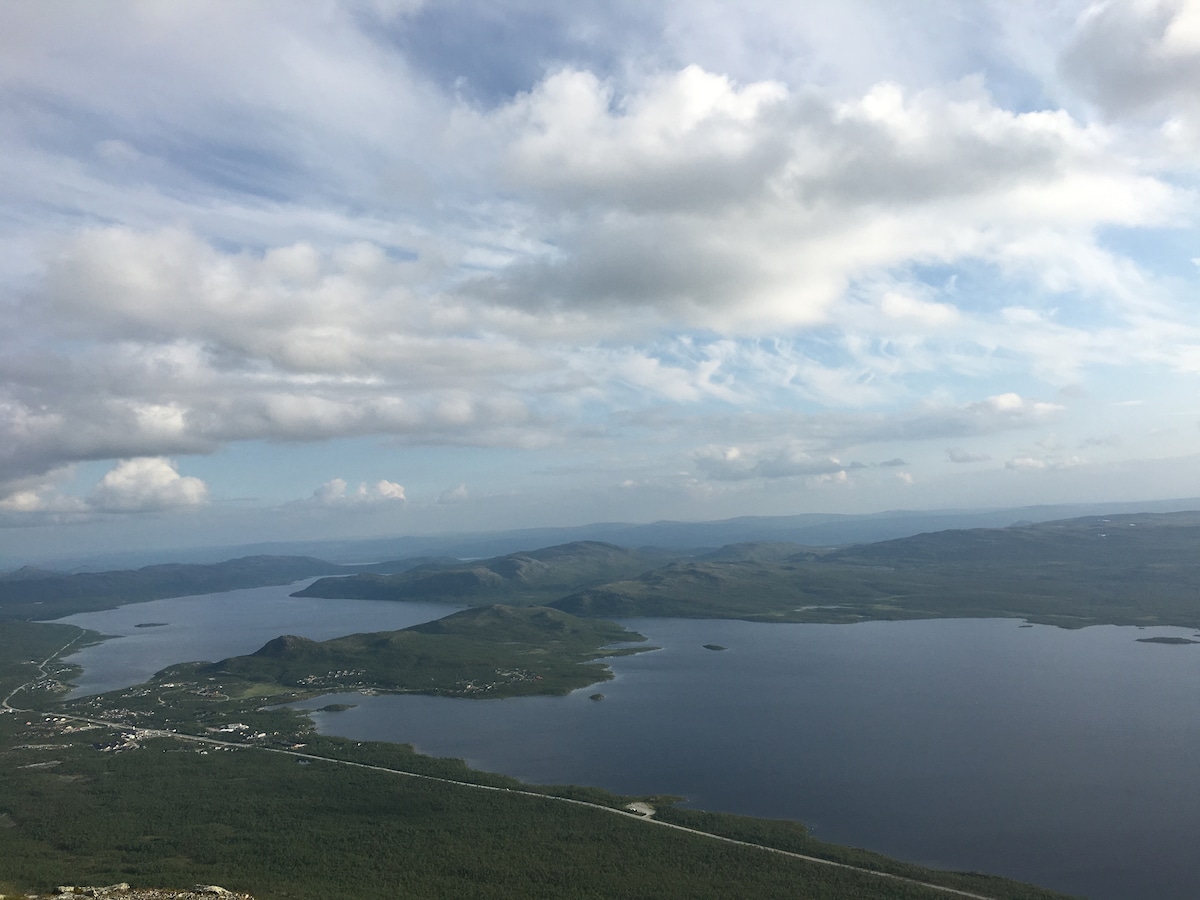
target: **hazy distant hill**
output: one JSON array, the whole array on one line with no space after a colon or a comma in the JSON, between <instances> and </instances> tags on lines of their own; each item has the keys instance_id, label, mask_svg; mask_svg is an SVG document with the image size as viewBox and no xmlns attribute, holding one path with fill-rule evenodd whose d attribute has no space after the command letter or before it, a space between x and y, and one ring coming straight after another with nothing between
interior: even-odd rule
<instances>
[{"instance_id":1,"label":"hazy distant hill","mask_svg":"<svg viewBox=\"0 0 1200 900\"><path fill-rule=\"evenodd\" d=\"M492 602L502 598L505 602L536 603L593 585L633 576L659 565L672 556L660 552L632 550L601 542L583 541L517 553L469 563L420 566L395 575L364 574L320 579L294 596L391 600L432 600L450 602Z\"/></svg>"},{"instance_id":2,"label":"hazy distant hill","mask_svg":"<svg viewBox=\"0 0 1200 900\"><path fill-rule=\"evenodd\" d=\"M1094 567L1110 570L1130 567L1186 564L1196 556L1200 546L1200 512L1193 511L1164 514L1117 514L1079 518L999 529L949 530L836 550L824 556L825 561L902 566L926 566L931 564L976 565L1046 565L1057 564Z\"/></svg>"},{"instance_id":3,"label":"hazy distant hill","mask_svg":"<svg viewBox=\"0 0 1200 900\"><path fill-rule=\"evenodd\" d=\"M605 542L627 547L657 547L680 551L751 542L793 542L817 548L887 540L946 529L992 528L1085 516L1146 512L1161 513L1200 508L1200 499L1175 499L1153 501L1098 504L1066 504L997 509L901 510L867 514L814 513L786 516L749 516L705 522L601 523L576 526L417 536L391 536L366 539L263 542L252 544L150 550L137 548L87 557L57 558L46 564L62 570L132 568L156 562L169 561L205 564L248 555L310 556L351 565L424 556L463 559L492 557L540 547L587 540Z\"/></svg>"},{"instance_id":4,"label":"hazy distant hill","mask_svg":"<svg viewBox=\"0 0 1200 900\"><path fill-rule=\"evenodd\" d=\"M657 616L742 618L767 621L828 622L941 617L1018 617L1070 627L1101 623L1200 627L1200 512L1162 514L1112 515L998 529L950 530L818 553L796 545L792 554L777 545L730 547L701 559L681 560L639 576L579 591L550 604L573 614L603 617Z\"/></svg>"},{"instance_id":5,"label":"hazy distant hill","mask_svg":"<svg viewBox=\"0 0 1200 900\"><path fill-rule=\"evenodd\" d=\"M16 582L42 580L50 578L61 577L64 573L32 566L24 566L16 570L8 572L0 573L0 582L11 581Z\"/></svg>"},{"instance_id":6,"label":"hazy distant hill","mask_svg":"<svg viewBox=\"0 0 1200 900\"><path fill-rule=\"evenodd\" d=\"M325 575L297 595L332 598L441 601L476 606L496 603L551 606L573 614L596 617L663 616L744 618L768 621L833 622L949 616L1018 616L1069 626L1099 623L1200 625L1200 511L1159 514L1114 514L1002 528L952 529L848 547L819 549L781 541L737 542L712 551L683 553L653 549L634 550L599 541L580 541L468 562L431 557L348 567L309 557L248 557L211 565L173 564L110 572L66 575L24 570L0 580L0 619L45 619L145 600L280 584Z\"/></svg>"},{"instance_id":7,"label":"hazy distant hill","mask_svg":"<svg viewBox=\"0 0 1200 900\"><path fill-rule=\"evenodd\" d=\"M72 574L43 573L36 576L0 580L0 619L49 619L84 611L109 608L126 603L271 585L288 584L305 578L346 570L342 566L309 557L253 556L207 565L173 564L156 565L134 570Z\"/></svg>"}]
</instances>

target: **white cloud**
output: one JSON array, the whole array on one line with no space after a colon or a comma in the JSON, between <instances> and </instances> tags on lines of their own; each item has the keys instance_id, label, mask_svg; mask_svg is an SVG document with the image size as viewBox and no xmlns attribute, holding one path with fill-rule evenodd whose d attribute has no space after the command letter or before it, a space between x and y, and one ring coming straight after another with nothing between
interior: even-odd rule
<instances>
[{"instance_id":1,"label":"white cloud","mask_svg":"<svg viewBox=\"0 0 1200 900\"><path fill-rule=\"evenodd\" d=\"M782 448L763 448L748 452L738 447L725 447L713 446L702 448L694 453L693 459L698 468L709 478L720 481L737 481L755 478L767 479L834 475L844 470L848 466L834 458L813 457L801 444L793 444ZM851 467L861 467L861 464L851 464Z\"/></svg>"},{"instance_id":2,"label":"white cloud","mask_svg":"<svg viewBox=\"0 0 1200 900\"><path fill-rule=\"evenodd\" d=\"M403 486L397 483L384 480L380 480L374 486L375 493L382 499L392 501L398 501L402 502L406 501L405 491Z\"/></svg>"},{"instance_id":3,"label":"white cloud","mask_svg":"<svg viewBox=\"0 0 1200 900\"><path fill-rule=\"evenodd\" d=\"M101 512L133 513L166 511L203 505L208 502L208 487L200 478L179 475L176 465L165 457L123 459L97 483L88 498L88 508Z\"/></svg>"},{"instance_id":4,"label":"white cloud","mask_svg":"<svg viewBox=\"0 0 1200 900\"><path fill-rule=\"evenodd\" d=\"M372 485L362 482L352 491L344 479L334 478L317 488L313 493L313 500L318 504L324 506L355 506L367 504L395 504L403 507L407 500L404 487L396 482L381 480Z\"/></svg>"},{"instance_id":5,"label":"white cloud","mask_svg":"<svg viewBox=\"0 0 1200 900\"><path fill-rule=\"evenodd\" d=\"M832 103L767 82L739 86L690 68L617 98L611 86L583 72L560 72L492 118L521 161L517 188L548 195L571 212L545 241L554 251L522 259L479 281L479 296L525 308L586 310L613 303L654 320L656 316L736 334L772 326L803 326L830 320L833 307L851 282L911 261L950 264L972 259L1030 271L1055 292L1093 285L1096 259L1105 273L1112 268L1091 235L1099 226L1167 222L1182 209L1183 193L1128 164L1106 133L1058 111L1014 113L999 107L977 83L914 93L884 82L856 100ZM884 314L944 326L957 318L955 307L897 296L885 301ZM689 138L705 126L720 132L710 145ZM1072 266L1076 257L1094 264Z\"/></svg>"},{"instance_id":6,"label":"white cloud","mask_svg":"<svg viewBox=\"0 0 1200 900\"><path fill-rule=\"evenodd\" d=\"M225 250L229 224L191 213L174 218L213 227L222 245L187 228L98 227L62 238L21 313L25 330L8 357L70 339L81 349L60 363L74 378L47 386L48 374L10 363L0 375L0 434L12 449L0 458L0 476L17 477L71 461L212 451L231 441L387 434L415 443L546 446L560 441L582 402L620 408L613 396L653 396L676 403L756 403L777 384L819 402L865 404L902 398L907 374L944 368L975 374L1009 351L1051 374L1108 359L1118 336L1138 334L1138 346L1166 345L1174 334L1151 324L1098 341L1043 320L990 321L960 309L961 298L908 287L887 274L915 263L949 265L969 260L1041 279L1049 291L1104 290L1132 298L1145 288L1091 237L1100 225L1154 223L1176 214L1181 194L1114 151L1106 133L1059 112L1012 112L998 105L977 81L915 91L885 82L845 99L768 78L739 82L695 65L620 81L577 68L560 69L487 114L460 105L432 128L445 139L441 154L449 217L399 229L412 253L392 253L370 217L338 239L315 227L312 239L280 243L266 224L266 250ZM830 363L753 345L762 333L796 341L812 327L840 329L845 359ZM402 67L372 49L341 70L323 49L300 42L304 52L343 79L360 78L376 96ZM345 113L296 103L283 80L260 74L267 95L309 124ZM471 170L505 172L510 193L504 203L474 203ZM705 349L671 358L661 334L700 328L718 333ZM864 279L888 281L874 315L847 301L847 290ZM126 158L136 142L107 136L94 143L106 159ZM138 89L119 102L144 113L160 101ZM377 147L373 126L354 117L356 141ZM341 18L334 29L343 48L362 38ZM89 102L79 83L54 82L77 103ZM241 38L229 52L249 60ZM175 14L194 26L196 11ZM74 70L43 77L78 78Z\"/></svg>"},{"instance_id":7,"label":"white cloud","mask_svg":"<svg viewBox=\"0 0 1200 900\"><path fill-rule=\"evenodd\" d=\"M346 496L347 482L343 479L335 478L317 488L313 494L314 500L321 504L331 504L344 500Z\"/></svg>"},{"instance_id":8,"label":"white cloud","mask_svg":"<svg viewBox=\"0 0 1200 900\"><path fill-rule=\"evenodd\" d=\"M291 9L272 2L223 6L180 0L161 9L137 3L64 17L55 3L0 8L0 235L9 249L0 267L0 503L14 516L80 510L49 475L75 463L211 455L238 441L270 446L381 435L405 453L452 445L533 449L580 458L597 447L640 484L663 483L682 465L705 476L695 495L761 488L756 479L862 479L838 460L942 457L961 463L1024 456L990 437L1051 422L1071 447L1100 426L1080 422L1081 410L1032 399L1077 382L1102 397L1108 373L1161 373L1181 397L1200 366L1200 324L1192 301L1196 162L1200 139L1198 0L1070 0L1047 11L998 2L923 5L916 11L860 0L812 4L602 4L571 12L534 4L544 28L469 54L431 53L416 0L349 0ZM403 498L394 482L351 486L334 479L312 501L347 505ZM128 486L94 495L137 505ZM505 27L512 11L500 4L487 21Z\"/></svg>"},{"instance_id":9,"label":"white cloud","mask_svg":"<svg viewBox=\"0 0 1200 900\"><path fill-rule=\"evenodd\" d=\"M458 503L466 501L469 495L466 483L461 483L456 486L445 490L439 494L437 502L444 505Z\"/></svg>"},{"instance_id":10,"label":"white cloud","mask_svg":"<svg viewBox=\"0 0 1200 900\"><path fill-rule=\"evenodd\" d=\"M1023 456L1011 459L1005 463L1006 468L1017 470L1034 470L1045 469L1048 465L1045 460L1028 456Z\"/></svg>"},{"instance_id":11,"label":"white cloud","mask_svg":"<svg viewBox=\"0 0 1200 900\"><path fill-rule=\"evenodd\" d=\"M949 461L953 463L964 464L990 461L991 457L988 453L971 452L958 447L951 447L946 450Z\"/></svg>"},{"instance_id":12,"label":"white cloud","mask_svg":"<svg viewBox=\"0 0 1200 900\"><path fill-rule=\"evenodd\" d=\"M1086 460L1077 456L1064 457L1053 455L1041 457L1029 455L1022 455L1009 460L1005 464L1006 468L1014 470L1059 470L1075 468L1087 464Z\"/></svg>"},{"instance_id":13,"label":"white cloud","mask_svg":"<svg viewBox=\"0 0 1200 900\"><path fill-rule=\"evenodd\" d=\"M43 497L34 491L16 491L0 500L0 510L12 512L30 512L40 510L44 502Z\"/></svg>"},{"instance_id":14,"label":"white cloud","mask_svg":"<svg viewBox=\"0 0 1200 900\"><path fill-rule=\"evenodd\" d=\"M508 148L508 166L515 182L559 198L568 205L598 201L640 211L694 209L745 201L780 163L785 148L763 140L763 128L787 97L787 89L780 83L762 82L737 87L728 78L691 65L675 73L658 74L638 93L616 99L612 86L586 71L566 70L552 74L528 94L519 97L495 115L496 122L514 136Z\"/></svg>"},{"instance_id":15,"label":"white cloud","mask_svg":"<svg viewBox=\"0 0 1200 900\"><path fill-rule=\"evenodd\" d=\"M88 505L76 498L66 497L50 491L28 490L16 490L0 499L0 512L23 514L64 514L83 513L88 511Z\"/></svg>"},{"instance_id":16,"label":"white cloud","mask_svg":"<svg viewBox=\"0 0 1200 900\"><path fill-rule=\"evenodd\" d=\"M707 426L709 433L736 432L745 439L737 445L724 444L717 440L692 452L691 461L709 480L729 482L800 477L815 478L876 468L892 468L909 465L902 456L867 462L853 459L871 444L895 449L903 443L918 446L951 438L985 438L1007 432L1025 430L1057 422L1066 409L1058 404L1028 399L1010 391L962 405L928 405L886 415L871 413L831 413L819 415L744 415L735 420L717 419ZM960 463L987 461L991 455L951 447L945 451L950 461ZM700 423L691 418L677 424L686 434L701 431ZM659 431L668 426L660 421ZM790 437L779 439L782 432Z\"/></svg>"},{"instance_id":17,"label":"white cloud","mask_svg":"<svg viewBox=\"0 0 1200 900\"><path fill-rule=\"evenodd\" d=\"M957 322L960 317L958 310L949 304L931 302L893 291L885 294L881 303L881 310L886 317L908 323L914 327L936 328Z\"/></svg>"},{"instance_id":18,"label":"white cloud","mask_svg":"<svg viewBox=\"0 0 1200 900\"><path fill-rule=\"evenodd\" d=\"M1074 40L1063 55L1063 70L1087 95L1112 115L1161 110L1167 106L1181 104L1192 112L1200 110L1195 84L1200 83L1200 4L1195 0L1108 0L1090 5L1080 18Z\"/></svg>"},{"instance_id":19,"label":"white cloud","mask_svg":"<svg viewBox=\"0 0 1200 900\"><path fill-rule=\"evenodd\" d=\"M853 483L850 477L846 471L842 470L840 471L810 476L805 481L811 486L827 485L842 486L849 486Z\"/></svg>"}]
</instances>

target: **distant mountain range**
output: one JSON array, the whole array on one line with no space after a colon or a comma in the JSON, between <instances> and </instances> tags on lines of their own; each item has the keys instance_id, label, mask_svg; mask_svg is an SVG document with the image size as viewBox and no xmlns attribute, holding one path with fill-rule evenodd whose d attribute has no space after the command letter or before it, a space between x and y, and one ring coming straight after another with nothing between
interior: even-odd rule
<instances>
[{"instance_id":1,"label":"distant mountain range","mask_svg":"<svg viewBox=\"0 0 1200 900\"><path fill-rule=\"evenodd\" d=\"M0 580L0 619L46 619L147 600L212 593L241 588L290 583L309 577L345 571L340 565L309 557L273 556L253 556L207 565L170 563L131 570L69 574L23 569Z\"/></svg>"},{"instance_id":2,"label":"distant mountain range","mask_svg":"<svg viewBox=\"0 0 1200 900\"><path fill-rule=\"evenodd\" d=\"M706 552L637 551L599 542L577 542L473 562L416 567L400 574L321 578L297 595L398 601L433 600L469 604L547 605L579 616L623 619L643 616L737 618L759 621L849 623L867 620L949 617L1018 617L1071 628L1100 623L1200 626L1200 511L1163 514L1113 514L1002 528L952 529L842 548L814 548L787 542L745 542Z\"/></svg>"},{"instance_id":3,"label":"distant mountain range","mask_svg":"<svg viewBox=\"0 0 1200 900\"><path fill-rule=\"evenodd\" d=\"M347 577L321 578L294 596L397 600L417 600L472 603L487 602L505 602L532 605L551 601L584 587L630 578L667 563L678 556L677 552L657 550L633 550L598 541L579 541L535 550L520 552L469 563L420 565L398 574L360 574Z\"/></svg>"},{"instance_id":4,"label":"distant mountain range","mask_svg":"<svg viewBox=\"0 0 1200 900\"><path fill-rule=\"evenodd\" d=\"M590 539L474 560L426 556L369 564L345 565L308 556L251 556L213 564L171 564L108 572L63 574L23 568L0 580L0 619L48 619L140 601L294 582L319 576L296 596L402 601L440 601L465 605L549 606L575 615L608 618L655 616L736 618L782 622L827 622L973 616L1014 616L1071 627L1102 623L1200 626L1200 512L1116 513L1000 528L946 529L875 542L823 547L778 540L737 541L716 549L631 548Z\"/></svg>"},{"instance_id":5,"label":"distant mountain range","mask_svg":"<svg viewBox=\"0 0 1200 900\"><path fill-rule=\"evenodd\" d=\"M850 623L868 620L980 617L1017 617L1068 628L1104 624L1200 626L1200 512L1163 514L1112 514L996 529L953 529L822 552L776 545L736 545L700 558L681 559L630 579L583 589L549 604L574 615L610 618L655 617L734 618L774 622Z\"/></svg>"},{"instance_id":6,"label":"distant mountain range","mask_svg":"<svg viewBox=\"0 0 1200 900\"><path fill-rule=\"evenodd\" d=\"M749 516L707 522L595 523L590 525L420 536L401 536L352 540L291 541L162 550L137 550L39 562L40 566L66 572L135 568L164 562L212 564L240 556L308 556L344 564L426 557L450 557L462 560L493 557L535 548L581 541L600 541L626 547L652 547L672 550L715 549L729 544L752 542L784 542L823 547L875 542L948 529L995 528L1087 516L1137 512L1162 513L1200 509L1200 498L1094 504L1063 504L1013 508L892 511L861 515L814 513L789 516Z\"/></svg>"}]
</instances>

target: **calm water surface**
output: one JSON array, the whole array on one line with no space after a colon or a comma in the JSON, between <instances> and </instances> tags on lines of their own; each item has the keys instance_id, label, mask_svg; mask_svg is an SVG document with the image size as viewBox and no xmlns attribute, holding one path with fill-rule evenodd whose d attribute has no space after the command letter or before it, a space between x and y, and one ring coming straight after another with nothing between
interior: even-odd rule
<instances>
[{"instance_id":1,"label":"calm water surface","mask_svg":"<svg viewBox=\"0 0 1200 900\"><path fill-rule=\"evenodd\" d=\"M804 821L820 836L934 866L994 872L1097 898L1193 898L1200 895L1200 667L1200 645L1173 646L1136 643L1136 637L1192 635L1189 630L1099 627L1070 631L1006 620L947 620L842 626L770 625L728 621L628 620L660 650L610 661L617 679L564 697L486 701L407 696L352 697L355 709L313 715L322 731L352 738L409 742L425 753L466 758L474 766L540 783L577 782L629 793L675 793L700 807ZM113 634L110 617L120 613L130 636L73 656L85 669L83 692L141 680L117 672L124 649L99 659L98 650L139 645L145 671L185 659L221 657L252 650L282 631L313 637L402 626L447 613L445 606L309 600L275 598L296 620L272 619L251 595L239 603L230 594L163 602L161 619L151 603L67 619ZM188 647L207 646L205 653L168 648L166 628L132 629L138 621L184 621L175 609L195 610ZM262 630L241 640L243 613ZM597 689L606 695L601 703L587 699Z\"/></svg>"},{"instance_id":2,"label":"calm water surface","mask_svg":"<svg viewBox=\"0 0 1200 900\"><path fill-rule=\"evenodd\" d=\"M443 617L459 607L435 603L400 603L289 597L316 580L310 579L289 585L265 587L131 604L110 610L78 614L58 620L118 638L85 648L67 658L84 669L70 698L136 685L168 665L189 661L213 661L254 652L270 640L284 633L322 640L353 633L399 629Z\"/></svg>"}]
</instances>

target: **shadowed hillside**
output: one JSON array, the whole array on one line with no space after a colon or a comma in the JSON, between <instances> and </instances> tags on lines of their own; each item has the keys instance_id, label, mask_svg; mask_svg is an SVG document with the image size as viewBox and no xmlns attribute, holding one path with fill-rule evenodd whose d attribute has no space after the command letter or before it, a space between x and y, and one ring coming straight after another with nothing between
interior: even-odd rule
<instances>
[{"instance_id":1,"label":"shadowed hillside","mask_svg":"<svg viewBox=\"0 0 1200 900\"><path fill-rule=\"evenodd\" d=\"M551 605L578 615L613 617L647 616L728 617L767 621L826 622L945 617L1018 617L1072 628L1099 623L1200 627L1200 513L1097 517L1007 528L938 532L817 554L796 545L790 557L777 545L731 547L702 559L676 562L639 576L570 594Z\"/></svg>"},{"instance_id":2,"label":"shadowed hillside","mask_svg":"<svg viewBox=\"0 0 1200 900\"><path fill-rule=\"evenodd\" d=\"M287 584L317 575L345 571L345 567L310 557L252 556L209 565L185 564L154 565L134 570L72 574L40 573L35 577L0 579L0 619L50 619L81 612L110 608L129 603L263 586Z\"/></svg>"},{"instance_id":3,"label":"shadowed hillside","mask_svg":"<svg viewBox=\"0 0 1200 900\"><path fill-rule=\"evenodd\" d=\"M470 563L420 566L403 573L391 575L363 574L338 578L322 578L294 596L391 600L430 600L450 602L498 602L526 604L542 603L579 589L637 575L663 563L674 555L651 551L632 550L600 542L584 541L507 555Z\"/></svg>"}]
</instances>

